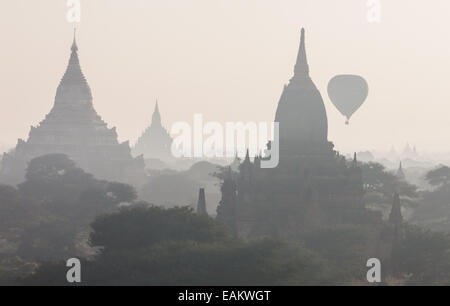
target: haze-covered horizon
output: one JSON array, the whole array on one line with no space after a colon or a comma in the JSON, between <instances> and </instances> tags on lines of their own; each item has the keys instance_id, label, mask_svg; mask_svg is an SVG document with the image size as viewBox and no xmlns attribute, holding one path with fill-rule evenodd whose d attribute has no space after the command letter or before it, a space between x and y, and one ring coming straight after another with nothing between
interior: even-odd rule
<instances>
[{"instance_id":1,"label":"haze-covered horizon","mask_svg":"<svg viewBox=\"0 0 450 306\"><path fill-rule=\"evenodd\" d=\"M3 0L0 12L0 36L3 40L0 63L0 286L149 286L151 299L182 303L281 303L279 299L297 300L300 286L450 286L450 146L445 133L450 130L447 82L450 69L449 1L325 0L63 0L59 1ZM277 291L289 286L287 293Z\"/></svg>"},{"instance_id":2,"label":"haze-covered horizon","mask_svg":"<svg viewBox=\"0 0 450 306\"><path fill-rule=\"evenodd\" d=\"M340 152L372 150L387 151L393 146L400 152L407 142L426 152L450 152L450 145L442 135L450 126L448 116L450 96L446 83L450 69L449 22L447 18L450 5L447 1L408 1L407 8L399 2L382 1L381 23L369 24L366 19L366 1L353 0L338 4L328 1L185 1L82 1L81 23L77 24L77 37L81 66L92 90L96 110L110 126L116 126L121 141L129 140L132 145L150 123L155 102L158 98L163 123L168 129L176 121L192 122L194 113L202 113L205 121L273 121L282 89L292 76L298 48L301 26L306 29L306 46L311 76L323 97L328 115L328 137ZM0 122L0 144L14 146L19 138L26 139L31 125L36 126L52 108L57 86L67 65L73 34L73 24L66 23L66 1L40 3L21 1L5 1L0 17L1 22L0 33L5 42L0 59L2 90L0 96L2 107ZM326 90L327 83L334 75L347 73L363 75L369 85L369 95L365 103L355 114L348 125L329 100Z\"/></svg>"}]
</instances>

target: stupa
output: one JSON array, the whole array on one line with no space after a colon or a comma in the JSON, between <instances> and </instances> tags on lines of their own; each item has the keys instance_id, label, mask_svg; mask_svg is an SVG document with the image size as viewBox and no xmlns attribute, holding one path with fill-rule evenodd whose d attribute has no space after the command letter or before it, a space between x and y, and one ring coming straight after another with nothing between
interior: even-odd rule
<instances>
[{"instance_id":1,"label":"stupa","mask_svg":"<svg viewBox=\"0 0 450 306\"><path fill-rule=\"evenodd\" d=\"M53 153L62 153L67 155L78 164L77 165L98 178L139 185L145 177L144 162L142 158L133 158L128 141L119 143L116 128L108 128L107 125L97 113L93 106L93 99L90 87L81 69L78 53L78 47L74 36L69 63L57 89L53 107L43 120L36 126L32 126L27 140L19 139L15 149L3 155L2 166L0 170L0 181L5 183L16 184L23 181L27 163L35 157Z\"/></svg>"}]
</instances>

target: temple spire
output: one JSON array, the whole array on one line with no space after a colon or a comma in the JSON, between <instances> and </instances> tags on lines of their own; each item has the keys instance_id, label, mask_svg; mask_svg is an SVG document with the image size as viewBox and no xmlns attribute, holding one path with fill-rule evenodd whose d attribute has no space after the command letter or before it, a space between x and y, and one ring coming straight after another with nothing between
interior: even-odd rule
<instances>
[{"instance_id":1,"label":"temple spire","mask_svg":"<svg viewBox=\"0 0 450 306\"><path fill-rule=\"evenodd\" d=\"M295 67L294 74L296 76L309 76L309 67L307 61L305 43L305 31L302 27L301 32L300 45L298 53L297 60Z\"/></svg>"},{"instance_id":2,"label":"temple spire","mask_svg":"<svg viewBox=\"0 0 450 306\"><path fill-rule=\"evenodd\" d=\"M399 167L396 174L399 179L405 179L405 176L402 165L402 162L400 161Z\"/></svg>"},{"instance_id":3,"label":"temple spire","mask_svg":"<svg viewBox=\"0 0 450 306\"><path fill-rule=\"evenodd\" d=\"M240 164L239 169L240 175L242 179L246 181L249 180L250 180L251 176L252 168L252 164L250 160L249 151L247 148L246 155L244 161Z\"/></svg>"},{"instance_id":4,"label":"temple spire","mask_svg":"<svg viewBox=\"0 0 450 306\"><path fill-rule=\"evenodd\" d=\"M352 164L353 167L357 167L358 165L357 157L357 153L355 151L354 154Z\"/></svg>"},{"instance_id":5,"label":"temple spire","mask_svg":"<svg viewBox=\"0 0 450 306\"><path fill-rule=\"evenodd\" d=\"M200 188L199 190L199 194L197 206L197 214L202 215L208 215L206 205L205 195L205 191L204 188Z\"/></svg>"},{"instance_id":6,"label":"temple spire","mask_svg":"<svg viewBox=\"0 0 450 306\"><path fill-rule=\"evenodd\" d=\"M158 100L156 100L154 111L152 117L152 125L161 125L161 118L158 105Z\"/></svg>"},{"instance_id":7,"label":"temple spire","mask_svg":"<svg viewBox=\"0 0 450 306\"><path fill-rule=\"evenodd\" d=\"M397 227L400 226L403 221L403 218L401 212L401 206L399 194L396 191L394 195L393 203L389 217L389 222Z\"/></svg>"},{"instance_id":8,"label":"temple spire","mask_svg":"<svg viewBox=\"0 0 450 306\"><path fill-rule=\"evenodd\" d=\"M74 33L73 42L71 47L71 51L73 52L77 52L78 50L77 44L76 41L76 28L74 28Z\"/></svg>"},{"instance_id":9,"label":"temple spire","mask_svg":"<svg viewBox=\"0 0 450 306\"><path fill-rule=\"evenodd\" d=\"M244 161L246 163L250 163L249 149L246 150L246 155Z\"/></svg>"},{"instance_id":10,"label":"temple spire","mask_svg":"<svg viewBox=\"0 0 450 306\"><path fill-rule=\"evenodd\" d=\"M68 65L59 85L57 91L55 99L55 104L65 103L85 105L92 105L92 95L91 90L85 78L81 69L80 62L78 56L78 47L76 41L76 33L74 28L74 33L73 42L71 48L71 52Z\"/></svg>"},{"instance_id":11,"label":"temple spire","mask_svg":"<svg viewBox=\"0 0 450 306\"><path fill-rule=\"evenodd\" d=\"M67 69L69 70L69 68L74 68L78 71L79 70L82 75L81 68L79 63L78 54L77 55L78 48L76 40L76 28L74 28L74 32L73 41L71 48L72 53L71 54L69 61L69 65Z\"/></svg>"}]
</instances>

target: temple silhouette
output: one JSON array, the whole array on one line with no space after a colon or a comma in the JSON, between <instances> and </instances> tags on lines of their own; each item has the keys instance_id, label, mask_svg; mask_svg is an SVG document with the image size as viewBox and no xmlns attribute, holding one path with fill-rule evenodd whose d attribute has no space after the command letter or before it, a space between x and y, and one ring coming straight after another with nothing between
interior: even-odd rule
<instances>
[{"instance_id":1,"label":"temple silhouette","mask_svg":"<svg viewBox=\"0 0 450 306\"><path fill-rule=\"evenodd\" d=\"M293 76L283 89L274 120L279 123L280 160L278 167L271 169L261 169L260 164L264 156L256 156L252 162L248 153L239 167L238 173L233 172L230 167L224 174L222 186L222 199L217 209L217 218L227 225L235 235L243 237L254 236L289 236L301 231L340 224L381 222L381 216L377 213L367 211L362 200L364 194L361 173L355 156L353 161L349 162L335 150L332 142L328 141L328 128L327 115L321 95L310 77L305 46L305 32L302 28L299 50Z\"/></svg>"},{"instance_id":2,"label":"temple silhouette","mask_svg":"<svg viewBox=\"0 0 450 306\"><path fill-rule=\"evenodd\" d=\"M152 117L151 125L147 128L139 138L135 146L132 151L135 156L143 155L144 159L158 159L162 161L165 161L173 159L171 152L172 139L168 132L163 126L161 120L161 116L159 111L158 102L156 102L154 111Z\"/></svg>"},{"instance_id":3,"label":"temple silhouette","mask_svg":"<svg viewBox=\"0 0 450 306\"><path fill-rule=\"evenodd\" d=\"M20 183L24 178L25 170L29 161L34 158L42 155L54 153L62 153L67 155L86 171L99 178L128 183L136 185L145 177L143 158L132 158L128 141L119 144L116 128L108 128L106 124L94 109L92 101L93 99L90 87L81 69L78 54L78 47L74 36L69 63L57 89L53 107L43 120L35 127L31 127L27 141L19 139L15 149L8 153L4 153L0 175L0 181L8 183Z\"/></svg>"}]
</instances>

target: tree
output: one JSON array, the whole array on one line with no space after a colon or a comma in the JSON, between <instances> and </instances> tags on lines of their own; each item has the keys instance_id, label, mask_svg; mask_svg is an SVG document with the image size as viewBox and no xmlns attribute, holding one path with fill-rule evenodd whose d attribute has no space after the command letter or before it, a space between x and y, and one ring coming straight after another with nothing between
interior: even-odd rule
<instances>
[{"instance_id":1,"label":"tree","mask_svg":"<svg viewBox=\"0 0 450 306\"><path fill-rule=\"evenodd\" d=\"M449 234L434 232L413 226L406 226L404 234L400 241L394 245L392 261L396 269L404 274L410 275L409 284L434 285L450 285L450 238Z\"/></svg>"},{"instance_id":2,"label":"tree","mask_svg":"<svg viewBox=\"0 0 450 306\"><path fill-rule=\"evenodd\" d=\"M187 207L179 207L171 209L165 209L158 207L141 205L134 207L126 207L115 213L98 217L95 220L91 225L93 231L90 239L92 246L100 246L106 249L130 249L149 246L166 241L180 241L189 240L201 242L207 242L220 241L227 238L224 228L209 217L194 214L192 209Z\"/></svg>"},{"instance_id":3,"label":"tree","mask_svg":"<svg viewBox=\"0 0 450 306\"><path fill-rule=\"evenodd\" d=\"M54 260L78 254L81 247L87 244L89 225L97 215L115 211L121 203L133 203L137 197L135 189L131 186L121 183L98 180L78 167L70 158L63 154L49 154L31 160L27 168L26 181L19 185L18 190L7 188L3 193L18 202L15 207L19 214L27 215L27 209L22 208L28 204L23 199L32 199L37 203L38 211L34 211L33 221L21 228L18 244L18 253L24 258L31 260ZM32 206L28 205L29 211L33 213ZM2 194L0 187L0 199ZM18 210L21 206L22 210Z\"/></svg>"},{"instance_id":4,"label":"tree","mask_svg":"<svg viewBox=\"0 0 450 306\"><path fill-rule=\"evenodd\" d=\"M73 257L79 254L76 249L76 238L78 230L75 226L64 219L58 219L50 217L32 226L26 228L21 236L19 247L17 253L23 259L31 261L45 261L58 260Z\"/></svg>"},{"instance_id":5,"label":"tree","mask_svg":"<svg viewBox=\"0 0 450 306\"><path fill-rule=\"evenodd\" d=\"M409 183L406 180L400 179L392 173L385 170L384 166L378 163L370 162L368 163L361 163L360 165L362 172L362 179L365 192L364 197L364 201L368 208L380 211L386 216L387 216L392 206L394 193L398 193L401 197L403 207L416 208L419 204L419 194L416 186Z\"/></svg>"},{"instance_id":6,"label":"tree","mask_svg":"<svg viewBox=\"0 0 450 306\"><path fill-rule=\"evenodd\" d=\"M93 244L105 247L100 254L90 261L83 261L83 285L241 285L302 285L335 284L341 280L340 274L323 259L319 255L304 248L298 244L266 239L249 242L229 238L218 223L211 218L195 214L191 209L185 207L168 209L141 206L122 209L118 212L100 217L92 224L93 232L91 238ZM64 262L43 264L38 271L25 280L26 285L66 285Z\"/></svg>"},{"instance_id":7,"label":"tree","mask_svg":"<svg viewBox=\"0 0 450 306\"><path fill-rule=\"evenodd\" d=\"M422 192L423 204L418 207L414 212L412 219L412 221L433 230L442 231L450 231L450 168L446 166L442 166L428 172L425 177L430 184L435 187L433 190Z\"/></svg>"},{"instance_id":8,"label":"tree","mask_svg":"<svg viewBox=\"0 0 450 306\"><path fill-rule=\"evenodd\" d=\"M366 263L368 258L368 254L375 237L380 229L372 225L368 226L360 225L341 225L333 227L321 229L303 233L301 239L306 247L320 254L325 258L336 265L341 271L345 277L340 281L358 281L365 280L366 270Z\"/></svg>"},{"instance_id":9,"label":"tree","mask_svg":"<svg viewBox=\"0 0 450 306\"><path fill-rule=\"evenodd\" d=\"M28 166L26 176L26 181L19 185L19 190L28 197L38 200L49 213L62 217L69 218L70 222L75 224L87 226L97 214L106 213L116 208L118 204L125 202L130 203L137 199L136 190L132 186L120 183L98 180L78 167L69 157L63 154L49 154L31 160Z\"/></svg>"},{"instance_id":10,"label":"tree","mask_svg":"<svg viewBox=\"0 0 450 306\"><path fill-rule=\"evenodd\" d=\"M384 166L378 163L371 162L367 163L361 163L360 165L362 172L362 178L365 190L369 193L374 193L379 195L382 197L388 197L390 200L395 192L396 192L403 196L412 197L410 198L417 197L417 187L405 181L399 179L392 173L386 171Z\"/></svg>"},{"instance_id":11,"label":"tree","mask_svg":"<svg viewBox=\"0 0 450 306\"><path fill-rule=\"evenodd\" d=\"M134 285L157 286L165 285L172 286L249 286L286 285L328 285L337 284L341 278L320 256L297 245L266 239L251 242L215 243L195 243L187 241L169 242L145 248L116 250L102 254L92 261L82 261L83 281L81 285ZM63 263L49 263L41 266L38 271L25 280L24 285L68 285L65 279L65 267Z\"/></svg>"},{"instance_id":12,"label":"tree","mask_svg":"<svg viewBox=\"0 0 450 306\"><path fill-rule=\"evenodd\" d=\"M37 204L31 199L24 196L14 187L0 184L0 233L16 228L23 228L31 223L38 213L39 209Z\"/></svg>"},{"instance_id":13,"label":"tree","mask_svg":"<svg viewBox=\"0 0 450 306\"><path fill-rule=\"evenodd\" d=\"M81 191L90 188L96 180L91 174L85 172L74 163L67 155L61 154L49 154L32 159L29 163L26 172L26 181L19 185L19 189L23 194L43 202L67 202L77 197Z\"/></svg>"},{"instance_id":14,"label":"tree","mask_svg":"<svg viewBox=\"0 0 450 306\"><path fill-rule=\"evenodd\" d=\"M426 175L426 179L429 183L430 185L435 186L439 186L448 185L450 182L450 167L444 166L440 166L439 168L429 171Z\"/></svg>"}]
</instances>

